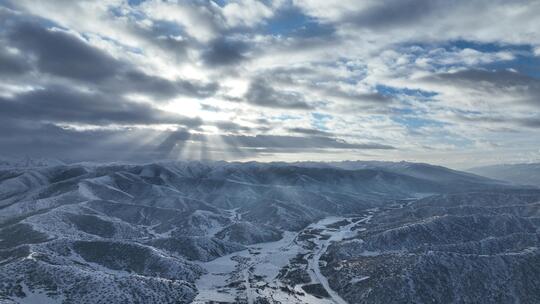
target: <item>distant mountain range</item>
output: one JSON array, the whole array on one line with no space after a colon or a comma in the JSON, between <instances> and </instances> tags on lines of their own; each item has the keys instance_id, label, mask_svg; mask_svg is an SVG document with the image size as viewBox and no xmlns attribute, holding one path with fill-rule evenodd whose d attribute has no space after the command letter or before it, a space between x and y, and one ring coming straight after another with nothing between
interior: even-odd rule
<instances>
[{"instance_id":1,"label":"distant mountain range","mask_svg":"<svg viewBox=\"0 0 540 304\"><path fill-rule=\"evenodd\" d=\"M5 168L20 168L45 167L52 166L65 165L65 163L59 160L47 158L33 158L28 156L26 157L0 157L0 169Z\"/></svg>"},{"instance_id":2,"label":"distant mountain range","mask_svg":"<svg viewBox=\"0 0 540 304\"><path fill-rule=\"evenodd\" d=\"M527 164L505 164L471 168L468 171L472 173L491 178L505 181L516 184L540 186L540 163L531 163Z\"/></svg>"}]
</instances>

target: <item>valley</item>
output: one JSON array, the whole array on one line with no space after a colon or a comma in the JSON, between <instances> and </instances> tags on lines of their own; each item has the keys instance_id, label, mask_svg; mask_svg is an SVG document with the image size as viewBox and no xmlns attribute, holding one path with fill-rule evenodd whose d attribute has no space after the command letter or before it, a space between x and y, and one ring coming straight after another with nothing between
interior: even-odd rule
<instances>
[{"instance_id":1,"label":"valley","mask_svg":"<svg viewBox=\"0 0 540 304\"><path fill-rule=\"evenodd\" d=\"M291 303L346 303L339 295L330 288L327 280L321 273L319 264L324 262L320 260L331 242L338 241L356 234L357 230L362 229L361 224L369 220L373 211L368 211L366 215L351 218L335 217L328 217L310 225L299 232L285 232L284 237L276 242L258 244L249 246L246 250L228 255L200 265L208 272L196 282L199 292L193 303L222 302L263 303L264 299L270 299L274 302ZM291 274L295 272L303 272L305 281L292 279Z\"/></svg>"}]
</instances>

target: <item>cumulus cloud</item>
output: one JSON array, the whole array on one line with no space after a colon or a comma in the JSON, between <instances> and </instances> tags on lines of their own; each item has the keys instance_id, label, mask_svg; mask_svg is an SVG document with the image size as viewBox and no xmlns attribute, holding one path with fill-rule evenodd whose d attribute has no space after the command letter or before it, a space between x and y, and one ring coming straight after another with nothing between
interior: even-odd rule
<instances>
[{"instance_id":1,"label":"cumulus cloud","mask_svg":"<svg viewBox=\"0 0 540 304\"><path fill-rule=\"evenodd\" d=\"M239 26L243 26L250 27L262 22L266 19L272 16L274 13L273 9L262 2L253 0L240 0L238 1L232 1L226 4L223 8L223 14L229 26L234 27Z\"/></svg>"}]
</instances>

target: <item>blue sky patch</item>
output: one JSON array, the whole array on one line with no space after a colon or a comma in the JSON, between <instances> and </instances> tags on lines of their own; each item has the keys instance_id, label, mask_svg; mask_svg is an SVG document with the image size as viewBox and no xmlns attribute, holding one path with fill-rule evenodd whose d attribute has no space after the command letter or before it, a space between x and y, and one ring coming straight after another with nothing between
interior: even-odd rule
<instances>
[{"instance_id":1,"label":"blue sky patch","mask_svg":"<svg viewBox=\"0 0 540 304\"><path fill-rule=\"evenodd\" d=\"M422 99L429 100L439 94L435 92L426 91L418 89L400 88L382 85L377 85L375 90L381 94L389 96L397 96L404 95L412 97L416 97Z\"/></svg>"},{"instance_id":2,"label":"blue sky patch","mask_svg":"<svg viewBox=\"0 0 540 304\"><path fill-rule=\"evenodd\" d=\"M325 131L328 131L329 129L326 125L327 121L333 118L333 116L331 115L314 112L316 113L312 113L312 126L317 129Z\"/></svg>"}]
</instances>

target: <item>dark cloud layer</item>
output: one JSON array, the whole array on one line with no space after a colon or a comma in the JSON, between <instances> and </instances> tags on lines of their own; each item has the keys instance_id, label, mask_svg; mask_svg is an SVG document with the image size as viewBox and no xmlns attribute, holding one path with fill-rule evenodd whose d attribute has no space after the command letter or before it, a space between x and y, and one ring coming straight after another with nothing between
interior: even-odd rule
<instances>
[{"instance_id":1,"label":"dark cloud layer","mask_svg":"<svg viewBox=\"0 0 540 304\"><path fill-rule=\"evenodd\" d=\"M326 136L328 137L333 135L332 133L316 129L306 128L302 128L297 127L293 128L290 128L287 130L293 133L310 135L321 136Z\"/></svg>"},{"instance_id":2,"label":"dark cloud layer","mask_svg":"<svg viewBox=\"0 0 540 304\"><path fill-rule=\"evenodd\" d=\"M417 24L426 18L433 17L433 13L439 13L453 4L448 1L438 0L391 0L389 1L376 2L376 4L356 14L347 14L343 21L362 27L376 29L396 27L401 27L413 24Z\"/></svg>"},{"instance_id":3,"label":"dark cloud layer","mask_svg":"<svg viewBox=\"0 0 540 304\"><path fill-rule=\"evenodd\" d=\"M211 66L217 66L234 64L246 59L246 58L243 54L247 48L246 44L237 41L224 39L218 39L210 43L208 49L204 51L203 56L205 63Z\"/></svg>"},{"instance_id":4,"label":"dark cloud layer","mask_svg":"<svg viewBox=\"0 0 540 304\"><path fill-rule=\"evenodd\" d=\"M11 53L4 47L0 47L0 76L18 76L23 74L29 71L31 67L26 58L25 58L19 54Z\"/></svg>"},{"instance_id":5,"label":"dark cloud layer","mask_svg":"<svg viewBox=\"0 0 540 304\"><path fill-rule=\"evenodd\" d=\"M121 68L121 64L115 59L99 50L92 47L74 35L58 30L48 30L39 25L27 22L23 22L14 26L9 32L8 37L9 41L23 52L34 57L35 57L37 66L42 72L79 80L92 82L104 80L112 76Z\"/></svg>"},{"instance_id":6,"label":"dark cloud layer","mask_svg":"<svg viewBox=\"0 0 540 304\"><path fill-rule=\"evenodd\" d=\"M321 137L279 136L270 135L260 136L226 135L220 136L194 133L184 130L160 132L152 130L122 128L117 130L94 130L78 131L67 128L61 128L52 124L44 123L24 123L14 120L7 124L0 125L0 145L5 148L2 153L9 155L24 155L58 158L64 161L96 160L103 161L145 161L173 159L180 153L191 145L197 145L199 149L207 151L198 155L194 155L195 159L206 159L205 153L215 152L226 153L230 156L237 157L255 156L260 153L296 153L329 150L363 149L372 150L388 150L394 147L370 143L354 144L333 138ZM160 139L144 144L134 139L154 138Z\"/></svg>"},{"instance_id":7,"label":"dark cloud layer","mask_svg":"<svg viewBox=\"0 0 540 304\"><path fill-rule=\"evenodd\" d=\"M169 98L179 96L186 96L202 98L213 96L219 88L218 84L214 83L201 83L196 81L180 80L172 81L159 77L149 75L135 70L131 70L121 75L119 75L117 80L109 84L104 84L103 87L108 91L115 91L148 94L155 97L157 102L161 98Z\"/></svg>"},{"instance_id":8,"label":"dark cloud layer","mask_svg":"<svg viewBox=\"0 0 540 304\"><path fill-rule=\"evenodd\" d=\"M37 69L42 73L48 74L82 82L104 92L117 94L134 93L146 94L157 99L170 98L177 96L189 96L203 98L211 96L217 91L218 87L217 83L203 83L182 79L172 81L161 77L150 75L140 71L128 63L115 58L92 46L81 38L65 31L48 29L35 22L25 21L17 21L10 28L7 35L8 43L17 48L28 57L34 59ZM13 68L21 67L21 59L12 63L3 63ZM3 55L0 62L7 61Z\"/></svg>"},{"instance_id":9,"label":"dark cloud layer","mask_svg":"<svg viewBox=\"0 0 540 304\"><path fill-rule=\"evenodd\" d=\"M11 118L33 121L44 121L60 123L79 123L93 125L126 124L177 124L192 127L200 126L203 122L198 118L189 118L168 112L160 111L147 104L124 101L121 97L97 93L76 91L65 87L51 87L43 90L37 90L17 95L11 99L5 98L0 98L0 117Z\"/></svg>"}]
</instances>

